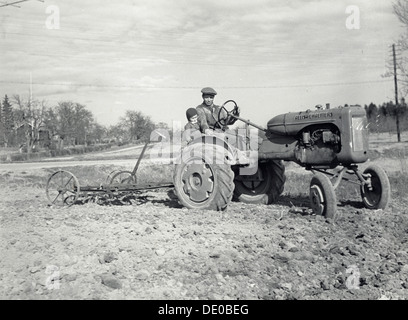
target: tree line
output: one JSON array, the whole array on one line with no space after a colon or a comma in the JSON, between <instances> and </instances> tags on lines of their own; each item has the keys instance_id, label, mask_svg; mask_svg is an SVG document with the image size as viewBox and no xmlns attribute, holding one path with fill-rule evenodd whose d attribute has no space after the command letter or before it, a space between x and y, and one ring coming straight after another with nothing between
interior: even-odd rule
<instances>
[{"instance_id":1,"label":"tree line","mask_svg":"<svg viewBox=\"0 0 408 320\"><path fill-rule=\"evenodd\" d=\"M108 143L124 144L129 142L146 141L150 138L151 131L158 127L163 127L167 129L167 124L161 123L155 124L150 117L137 110L127 110L116 125L106 126L100 125L95 119L93 114L85 105L71 101L62 101L53 106L48 106L46 100L31 99L16 95L10 98L6 94L0 102L0 147L19 147L27 153L32 152L39 148L62 149L69 146Z\"/></svg>"},{"instance_id":2,"label":"tree line","mask_svg":"<svg viewBox=\"0 0 408 320\"><path fill-rule=\"evenodd\" d=\"M0 102L0 147L19 147L27 153L34 151L39 148L58 149L78 145L87 145L105 143L115 143L120 145L131 142L144 142L149 140L151 132L156 128L170 129L166 123L154 123L149 116L144 115L141 111L133 110L127 110L116 125L106 126L100 125L95 119L93 114L85 105L70 101L62 101L53 106L48 106L45 100L31 99L15 95L10 99L6 94ZM364 106L367 115L369 132L396 132L396 115L399 115L401 130L408 130L408 106L403 98L400 103L397 108L393 101L377 105L373 103Z\"/></svg>"},{"instance_id":3,"label":"tree line","mask_svg":"<svg viewBox=\"0 0 408 320\"><path fill-rule=\"evenodd\" d=\"M370 132L396 132L396 123L397 113L399 118L400 124L400 130L404 131L408 130L408 107L404 99L402 99L397 108L395 103L391 101L378 105L372 103L364 106L367 115L368 123L368 127Z\"/></svg>"}]
</instances>

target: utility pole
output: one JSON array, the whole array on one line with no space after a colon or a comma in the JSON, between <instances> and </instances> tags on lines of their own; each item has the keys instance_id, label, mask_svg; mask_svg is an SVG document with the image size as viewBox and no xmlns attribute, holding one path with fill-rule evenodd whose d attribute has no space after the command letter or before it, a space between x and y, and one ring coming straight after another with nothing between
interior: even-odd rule
<instances>
[{"instance_id":1,"label":"utility pole","mask_svg":"<svg viewBox=\"0 0 408 320\"><path fill-rule=\"evenodd\" d=\"M396 120L397 134L398 142L402 141L401 140L400 137L399 118L399 111L398 94L397 75L396 57L395 48L395 44L392 45L393 52L393 56L394 72L394 76L395 94L396 112Z\"/></svg>"},{"instance_id":2,"label":"utility pole","mask_svg":"<svg viewBox=\"0 0 408 320\"><path fill-rule=\"evenodd\" d=\"M30 83L29 96L29 100L30 98L29 103L31 107L32 97L32 72L30 72Z\"/></svg>"}]
</instances>

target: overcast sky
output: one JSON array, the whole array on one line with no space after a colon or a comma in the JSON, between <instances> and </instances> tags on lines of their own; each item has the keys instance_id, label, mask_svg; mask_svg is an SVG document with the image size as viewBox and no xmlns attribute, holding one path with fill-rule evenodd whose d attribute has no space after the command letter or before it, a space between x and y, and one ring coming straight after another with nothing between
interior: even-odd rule
<instances>
[{"instance_id":1,"label":"overcast sky","mask_svg":"<svg viewBox=\"0 0 408 320\"><path fill-rule=\"evenodd\" d=\"M240 107L242 116L265 127L268 119L281 113L313 109L315 105L329 103L334 107L346 104L359 104L380 103L393 100L393 79L380 77L387 71L386 66L391 60L390 46L405 31L392 11L392 0L317 1L293 0L209 0L123 0L119 2L96 0L66 0L44 1L32 0L19 4L19 8L11 6L0 7L1 36L0 49L0 96L18 94L28 96L31 73L34 98L47 99L49 107L60 101L69 100L83 104L92 112L99 123L105 125L116 124L126 110L140 110L155 122L165 122L171 125L173 121L185 122L185 110L202 103L200 89L209 85L218 91L215 103L220 104L229 99L235 100ZM1 0L1 4L13 0Z\"/></svg>"}]
</instances>

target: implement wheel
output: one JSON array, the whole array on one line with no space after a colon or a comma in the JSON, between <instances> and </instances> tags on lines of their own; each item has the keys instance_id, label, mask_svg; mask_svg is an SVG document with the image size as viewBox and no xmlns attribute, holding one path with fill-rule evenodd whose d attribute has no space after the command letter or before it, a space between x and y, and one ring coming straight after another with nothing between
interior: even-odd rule
<instances>
[{"instance_id":1,"label":"implement wheel","mask_svg":"<svg viewBox=\"0 0 408 320\"><path fill-rule=\"evenodd\" d=\"M366 208L371 209L385 209L391 197L390 192L390 185L388 177L384 170L380 167L375 165L371 165L364 170L363 176L368 176L368 184L361 185L361 194L363 202Z\"/></svg>"},{"instance_id":2,"label":"implement wheel","mask_svg":"<svg viewBox=\"0 0 408 320\"><path fill-rule=\"evenodd\" d=\"M80 192L80 186L78 180L72 173L68 171L61 170L52 174L49 178L47 182L46 189L46 194L49 201L51 205L60 206L70 206L74 204L78 199Z\"/></svg>"},{"instance_id":3,"label":"implement wheel","mask_svg":"<svg viewBox=\"0 0 408 320\"><path fill-rule=\"evenodd\" d=\"M321 173L316 173L312 178L310 185L310 201L311 207L313 211L316 215L322 215L329 219L335 217L337 206L337 201L335 192L332 184L329 178L325 175Z\"/></svg>"},{"instance_id":4,"label":"implement wheel","mask_svg":"<svg viewBox=\"0 0 408 320\"><path fill-rule=\"evenodd\" d=\"M115 170L111 172L110 172L106 178L106 181L105 179L106 184L111 184L112 178L114 175L121 171L122 170Z\"/></svg>"},{"instance_id":5,"label":"implement wheel","mask_svg":"<svg viewBox=\"0 0 408 320\"><path fill-rule=\"evenodd\" d=\"M285 167L282 161L272 160L270 161L258 163L258 171L253 175L236 175L234 180L235 186L234 195L234 199L241 202L255 204L270 204L276 201L277 199L283 192L286 179L285 172Z\"/></svg>"},{"instance_id":6,"label":"implement wheel","mask_svg":"<svg viewBox=\"0 0 408 320\"><path fill-rule=\"evenodd\" d=\"M137 182L136 176L130 171L118 171L111 176L109 182L107 183L112 184L136 184Z\"/></svg>"}]
</instances>

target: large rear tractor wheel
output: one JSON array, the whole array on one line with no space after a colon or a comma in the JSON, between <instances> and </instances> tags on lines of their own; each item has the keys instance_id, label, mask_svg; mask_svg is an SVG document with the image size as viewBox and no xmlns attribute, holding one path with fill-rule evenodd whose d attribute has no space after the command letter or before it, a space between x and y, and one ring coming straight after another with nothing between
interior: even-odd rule
<instances>
[{"instance_id":1,"label":"large rear tractor wheel","mask_svg":"<svg viewBox=\"0 0 408 320\"><path fill-rule=\"evenodd\" d=\"M270 161L258 163L258 171L253 175L236 175L234 182L235 184L234 199L241 202L253 204L270 204L276 201L277 199L283 192L286 179L285 172L285 167L282 161L278 160L270 160Z\"/></svg>"},{"instance_id":2,"label":"large rear tractor wheel","mask_svg":"<svg viewBox=\"0 0 408 320\"><path fill-rule=\"evenodd\" d=\"M331 181L327 176L321 173L316 173L312 178L310 184L310 201L311 207L313 211L316 215L321 215L329 219L334 218L336 213L337 205L337 201L335 191Z\"/></svg>"},{"instance_id":3,"label":"large rear tractor wheel","mask_svg":"<svg viewBox=\"0 0 408 320\"><path fill-rule=\"evenodd\" d=\"M230 165L221 163L213 163L205 160L205 157L199 156L195 156L183 161L175 166L173 180L175 188L175 192L181 204L186 207L192 209L205 209L218 211L225 210L232 198L234 187L234 174Z\"/></svg>"},{"instance_id":4,"label":"large rear tractor wheel","mask_svg":"<svg viewBox=\"0 0 408 320\"><path fill-rule=\"evenodd\" d=\"M371 165L365 169L363 175L368 175L368 184L361 185L361 194L363 202L366 208L371 209L385 209L391 197L390 190L390 185L388 177L384 170L382 168L375 165Z\"/></svg>"}]
</instances>

